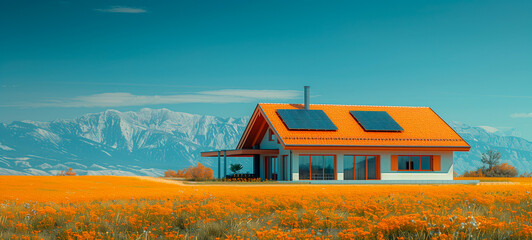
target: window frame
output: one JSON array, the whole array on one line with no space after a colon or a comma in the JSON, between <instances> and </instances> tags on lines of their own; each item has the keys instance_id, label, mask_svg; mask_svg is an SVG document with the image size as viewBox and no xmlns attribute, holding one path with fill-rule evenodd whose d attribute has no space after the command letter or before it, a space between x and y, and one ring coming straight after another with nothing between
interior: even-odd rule
<instances>
[{"instance_id":1,"label":"window frame","mask_svg":"<svg viewBox=\"0 0 532 240\"><path fill-rule=\"evenodd\" d=\"M380 155L372 155L348 154L344 154L344 158L346 156L353 156L353 167L354 165L353 172L353 178L355 179L345 179L345 174L344 176L344 180L356 180L356 157L365 157L365 179L363 180L358 180L359 181L375 180L379 180L381 179L380 164L381 166L380 159ZM368 157L375 157L376 165L376 179L368 179ZM345 172L345 167L344 170Z\"/></svg>"},{"instance_id":2,"label":"window frame","mask_svg":"<svg viewBox=\"0 0 532 240\"><path fill-rule=\"evenodd\" d=\"M337 155L333 154L299 154L298 157L298 165L300 164L299 161L299 157L304 156L308 156L309 158L309 178L311 179L301 179L301 178L298 180L313 180L312 177L312 156L321 156L322 158L322 167L323 165L322 171L323 179L320 180L325 181L325 156L333 156L334 158L334 179L332 180L337 180ZM321 179L313 179L318 181Z\"/></svg>"},{"instance_id":3,"label":"window frame","mask_svg":"<svg viewBox=\"0 0 532 240\"><path fill-rule=\"evenodd\" d=\"M279 143L280 145L280 142L279 137L277 137L272 129L270 129L272 128L268 129L268 141L276 141L278 145Z\"/></svg>"},{"instance_id":4,"label":"window frame","mask_svg":"<svg viewBox=\"0 0 532 240\"><path fill-rule=\"evenodd\" d=\"M408 169L400 169L398 165L397 171L408 172L427 172L434 171L434 166L433 162L434 160L433 156L435 155L397 155L399 160L399 157L408 157ZM426 170L427 169L421 169L421 161L422 157L429 157L430 159L430 169ZM412 164L411 157L419 157L419 169L409 169L412 167ZM399 161L396 162L399 164Z\"/></svg>"}]
</instances>

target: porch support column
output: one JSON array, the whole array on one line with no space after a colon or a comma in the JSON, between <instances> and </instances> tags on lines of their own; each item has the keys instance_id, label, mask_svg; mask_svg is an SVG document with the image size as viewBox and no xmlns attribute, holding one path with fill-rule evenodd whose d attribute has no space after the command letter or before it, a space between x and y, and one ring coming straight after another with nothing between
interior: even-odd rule
<instances>
[{"instance_id":1,"label":"porch support column","mask_svg":"<svg viewBox=\"0 0 532 240\"><path fill-rule=\"evenodd\" d=\"M225 149L224 152L224 172L223 170L224 174L223 178L225 179L227 174L226 175L227 165L227 154Z\"/></svg>"},{"instance_id":2,"label":"porch support column","mask_svg":"<svg viewBox=\"0 0 532 240\"><path fill-rule=\"evenodd\" d=\"M222 178L221 177L221 162L220 151L218 151L218 179Z\"/></svg>"},{"instance_id":3,"label":"porch support column","mask_svg":"<svg viewBox=\"0 0 532 240\"><path fill-rule=\"evenodd\" d=\"M253 170L254 178L260 178L260 155L253 155Z\"/></svg>"},{"instance_id":4,"label":"porch support column","mask_svg":"<svg viewBox=\"0 0 532 240\"><path fill-rule=\"evenodd\" d=\"M293 157L292 152L290 149L289 162L289 180L292 181L293 181L293 172L292 168L293 165L292 161L293 163Z\"/></svg>"}]
</instances>

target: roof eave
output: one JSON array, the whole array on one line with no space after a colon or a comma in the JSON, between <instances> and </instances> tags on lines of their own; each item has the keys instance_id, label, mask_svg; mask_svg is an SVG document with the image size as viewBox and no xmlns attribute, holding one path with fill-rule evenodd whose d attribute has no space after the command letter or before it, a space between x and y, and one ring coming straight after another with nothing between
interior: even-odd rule
<instances>
[{"instance_id":1,"label":"roof eave","mask_svg":"<svg viewBox=\"0 0 532 240\"><path fill-rule=\"evenodd\" d=\"M275 136L279 139L279 141L283 148L287 147L283 139L280 135L275 127L274 127L269 118L262 108L260 104L258 104L258 106L262 114L266 120L269 126L274 132Z\"/></svg>"},{"instance_id":2,"label":"roof eave","mask_svg":"<svg viewBox=\"0 0 532 240\"><path fill-rule=\"evenodd\" d=\"M244 143L244 139L247 138L249 132L252 126L252 125L257 117L258 107L259 109L259 104L257 104L257 105L242 135L237 145L236 149L242 149L242 147Z\"/></svg>"},{"instance_id":3,"label":"roof eave","mask_svg":"<svg viewBox=\"0 0 532 240\"><path fill-rule=\"evenodd\" d=\"M256 119L261 115L264 117L269 128L273 130L276 137L277 136L279 140L279 141L284 149L285 145L284 141L277 131L274 127L269 118L265 113L261 106L261 103L258 103L242 135L238 144L237 145L236 149L243 149L244 144L248 137L250 131L254 124Z\"/></svg>"},{"instance_id":4,"label":"roof eave","mask_svg":"<svg viewBox=\"0 0 532 240\"><path fill-rule=\"evenodd\" d=\"M409 150L430 151L434 150L453 151L469 151L471 147L469 146L420 146L398 145L394 146L386 145L330 145L308 144L298 144L296 145L286 145L284 149L291 150L299 150L304 149L309 150L309 148L320 150L324 150L328 149L333 150L341 149L356 150Z\"/></svg>"},{"instance_id":5,"label":"roof eave","mask_svg":"<svg viewBox=\"0 0 532 240\"><path fill-rule=\"evenodd\" d=\"M470 146L461 136L461 135L456 132L444 119L440 116L430 107L428 108L449 127L464 143L466 143L469 148L470 148ZM469 149L468 150L469 152Z\"/></svg>"}]
</instances>

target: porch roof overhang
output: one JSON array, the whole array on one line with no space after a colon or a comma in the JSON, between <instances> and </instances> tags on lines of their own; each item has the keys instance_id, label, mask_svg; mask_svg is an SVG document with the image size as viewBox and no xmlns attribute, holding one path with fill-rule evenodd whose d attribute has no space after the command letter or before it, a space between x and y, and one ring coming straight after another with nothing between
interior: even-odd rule
<instances>
[{"instance_id":1,"label":"porch roof overhang","mask_svg":"<svg viewBox=\"0 0 532 240\"><path fill-rule=\"evenodd\" d=\"M224 156L224 153L227 153L227 157L253 157L253 155L278 155L280 150L276 149L235 149L233 150L224 150L205 152L201 152L201 157L217 157L220 152L220 156Z\"/></svg>"}]
</instances>

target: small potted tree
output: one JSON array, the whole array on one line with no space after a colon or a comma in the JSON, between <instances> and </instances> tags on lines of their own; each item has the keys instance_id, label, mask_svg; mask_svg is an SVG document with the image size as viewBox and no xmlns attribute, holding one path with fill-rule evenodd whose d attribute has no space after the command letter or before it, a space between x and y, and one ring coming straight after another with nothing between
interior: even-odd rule
<instances>
[{"instance_id":1,"label":"small potted tree","mask_svg":"<svg viewBox=\"0 0 532 240\"><path fill-rule=\"evenodd\" d=\"M243 166L240 164L230 164L230 171L233 172L233 177L237 177L234 175L238 174L239 171L242 170Z\"/></svg>"}]
</instances>

